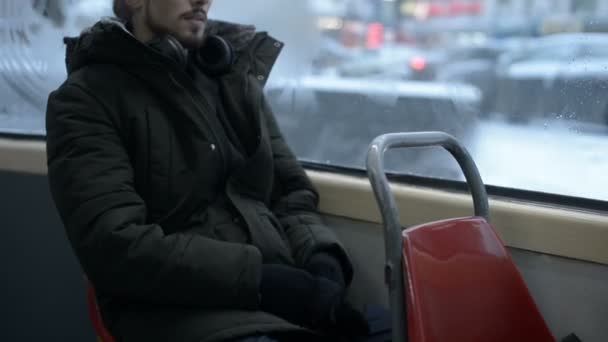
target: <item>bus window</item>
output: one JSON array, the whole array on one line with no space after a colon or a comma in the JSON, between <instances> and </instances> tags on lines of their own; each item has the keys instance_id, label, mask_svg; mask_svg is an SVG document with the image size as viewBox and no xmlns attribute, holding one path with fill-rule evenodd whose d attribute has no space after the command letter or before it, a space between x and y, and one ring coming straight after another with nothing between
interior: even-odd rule
<instances>
[{"instance_id":1,"label":"bus window","mask_svg":"<svg viewBox=\"0 0 608 342\"><path fill-rule=\"evenodd\" d=\"M444 131L453 135L465 144L478 164L485 183L500 187L608 202L608 156L608 99L605 95L608 84L608 34L603 29L608 18L608 0L589 1L582 7L575 1L536 1L524 6L519 1L438 1L312 0L302 1L260 0L253 2L217 0L211 18L254 24L286 44L266 86L266 96L288 141L301 160L326 167L344 167L356 170L364 169L366 149L372 138L383 133L401 131ZM47 95L65 79L63 36L77 34L102 16L111 14L111 1L99 0L26 1L5 0L0 7L0 95L0 133L44 135L44 117ZM457 166L442 150L389 152L387 165L394 173L463 181Z\"/></svg>"}]
</instances>

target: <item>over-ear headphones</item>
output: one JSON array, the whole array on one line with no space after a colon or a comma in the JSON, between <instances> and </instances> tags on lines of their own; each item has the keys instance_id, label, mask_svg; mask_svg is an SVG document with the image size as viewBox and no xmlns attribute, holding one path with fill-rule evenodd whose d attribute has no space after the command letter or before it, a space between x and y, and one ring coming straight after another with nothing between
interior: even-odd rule
<instances>
[{"instance_id":1,"label":"over-ear headphones","mask_svg":"<svg viewBox=\"0 0 608 342\"><path fill-rule=\"evenodd\" d=\"M164 56L169 58L175 62L179 65L185 68L187 64L188 60L188 52L177 39L170 35L165 35L156 38L148 42L147 45L153 49L160 53Z\"/></svg>"},{"instance_id":2,"label":"over-ear headphones","mask_svg":"<svg viewBox=\"0 0 608 342\"><path fill-rule=\"evenodd\" d=\"M206 38L202 48L197 51L197 55L195 56L198 60L204 72L211 76L217 76L228 73L231 69L234 63L234 53L231 45L226 40L219 36L215 35L211 35Z\"/></svg>"},{"instance_id":3,"label":"over-ear headphones","mask_svg":"<svg viewBox=\"0 0 608 342\"><path fill-rule=\"evenodd\" d=\"M232 47L226 40L219 36L215 35L211 35L206 38L201 48L191 52L196 61L204 72L210 76L218 76L229 72L234 62L234 55ZM189 51L183 47L181 43L171 35L166 35L148 42L148 46L174 61L179 65L185 67L187 66L189 55Z\"/></svg>"}]
</instances>

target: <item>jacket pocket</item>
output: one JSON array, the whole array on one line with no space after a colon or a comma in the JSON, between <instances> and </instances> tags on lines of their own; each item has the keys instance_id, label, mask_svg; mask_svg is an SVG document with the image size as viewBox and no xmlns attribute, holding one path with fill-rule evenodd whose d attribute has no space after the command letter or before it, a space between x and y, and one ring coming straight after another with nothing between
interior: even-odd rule
<instances>
[{"instance_id":1,"label":"jacket pocket","mask_svg":"<svg viewBox=\"0 0 608 342\"><path fill-rule=\"evenodd\" d=\"M273 229L282 240L286 243L288 243L288 239L283 227L279 221L273 213L269 211L260 214L261 217L263 222L267 223L268 229Z\"/></svg>"},{"instance_id":2,"label":"jacket pocket","mask_svg":"<svg viewBox=\"0 0 608 342\"><path fill-rule=\"evenodd\" d=\"M257 225L250 227L253 242L260 248L265 260L268 259L272 261L276 261L287 264L293 264L294 262L291 253L291 249L285 233L281 224L272 212L268 209L264 203L260 202L256 202L255 208L258 216Z\"/></svg>"},{"instance_id":3,"label":"jacket pocket","mask_svg":"<svg viewBox=\"0 0 608 342\"><path fill-rule=\"evenodd\" d=\"M238 223L230 222L216 225L214 229L214 234L215 238L222 241L247 244L249 239L245 228L241 227Z\"/></svg>"}]
</instances>

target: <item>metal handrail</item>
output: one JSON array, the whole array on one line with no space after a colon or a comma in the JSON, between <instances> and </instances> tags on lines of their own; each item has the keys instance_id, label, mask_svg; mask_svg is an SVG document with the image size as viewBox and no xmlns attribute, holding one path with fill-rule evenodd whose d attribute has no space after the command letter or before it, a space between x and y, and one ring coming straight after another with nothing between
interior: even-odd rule
<instances>
[{"instance_id":1,"label":"metal handrail","mask_svg":"<svg viewBox=\"0 0 608 342\"><path fill-rule=\"evenodd\" d=\"M367 158L367 172L383 218L386 255L385 272L385 281L389 290L389 302L392 313L392 333L394 342L407 341L406 329L404 277L402 263L402 227L399 221L399 214L395 199L391 192L384 168L384 153L390 149L409 147L442 146L457 160L464 174L473 197L475 216L484 217L489 223L489 208L486 190L478 170L472 158L466 149L451 135L441 132L417 132L413 133L394 133L382 135L373 140L369 148Z\"/></svg>"}]
</instances>

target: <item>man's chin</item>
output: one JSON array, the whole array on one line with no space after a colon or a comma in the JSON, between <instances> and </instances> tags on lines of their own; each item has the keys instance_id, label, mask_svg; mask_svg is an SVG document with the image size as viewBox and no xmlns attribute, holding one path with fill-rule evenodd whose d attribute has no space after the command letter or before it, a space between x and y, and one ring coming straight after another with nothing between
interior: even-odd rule
<instances>
[{"instance_id":1,"label":"man's chin","mask_svg":"<svg viewBox=\"0 0 608 342\"><path fill-rule=\"evenodd\" d=\"M191 49L199 48L203 45L204 39L204 35L202 34L197 33L195 34L191 33L189 34L181 34L177 36L178 41L186 48Z\"/></svg>"}]
</instances>

